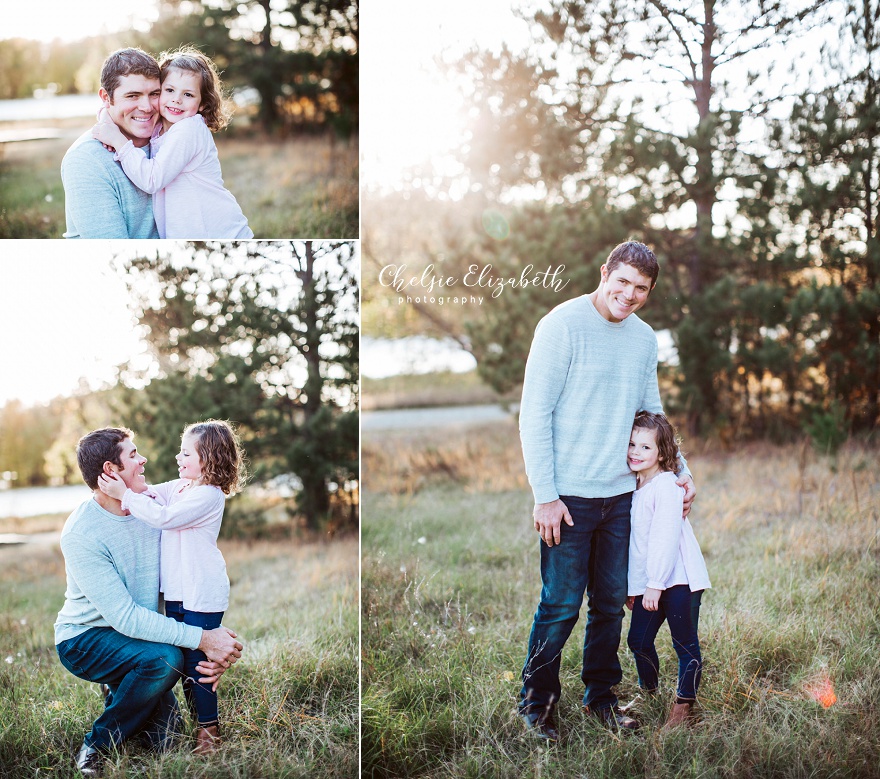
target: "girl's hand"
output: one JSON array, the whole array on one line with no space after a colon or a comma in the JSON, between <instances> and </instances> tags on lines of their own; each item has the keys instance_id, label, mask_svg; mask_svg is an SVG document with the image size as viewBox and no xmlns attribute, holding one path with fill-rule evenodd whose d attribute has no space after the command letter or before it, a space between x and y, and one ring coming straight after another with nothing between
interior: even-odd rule
<instances>
[{"instance_id":1,"label":"girl's hand","mask_svg":"<svg viewBox=\"0 0 880 779\"><path fill-rule=\"evenodd\" d=\"M116 125L111 121L100 122L92 127L92 137L98 140L109 150L114 151L123 147L127 140Z\"/></svg>"},{"instance_id":2,"label":"girl's hand","mask_svg":"<svg viewBox=\"0 0 880 779\"><path fill-rule=\"evenodd\" d=\"M127 490L126 486L122 480L116 476L110 477L102 473L99 477L98 482L98 486L103 493L117 500L121 500Z\"/></svg>"},{"instance_id":3,"label":"girl's hand","mask_svg":"<svg viewBox=\"0 0 880 779\"><path fill-rule=\"evenodd\" d=\"M662 594L662 590L651 588L647 588L642 599L642 605L645 610L650 611L657 611L658 609L660 595Z\"/></svg>"},{"instance_id":4,"label":"girl's hand","mask_svg":"<svg viewBox=\"0 0 880 779\"><path fill-rule=\"evenodd\" d=\"M627 609L631 611L632 611L634 604L635 600L635 596L628 596L625 603Z\"/></svg>"}]
</instances>

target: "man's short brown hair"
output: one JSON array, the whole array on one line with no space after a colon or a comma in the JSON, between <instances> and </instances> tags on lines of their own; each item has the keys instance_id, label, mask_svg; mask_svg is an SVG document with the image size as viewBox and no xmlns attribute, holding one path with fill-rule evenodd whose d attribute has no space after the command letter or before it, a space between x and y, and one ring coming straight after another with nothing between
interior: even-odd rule
<instances>
[{"instance_id":1,"label":"man's short brown hair","mask_svg":"<svg viewBox=\"0 0 880 779\"><path fill-rule=\"evenodd\" d=\"M77 445L76 452L77 460L83 479L90 489L94 490L98 488L98 479L102 472L104 463L109 461L121 468L122 464L119 445L123 440L133 438L133 432L125 428L115 428L109 427L92 431L81 438Z\"/></svg>"},{"instance_id":2,"label":"man's short brown hair","mask_svg":"<svg viewBox=\"0 0 880 779\"><path fill-rule=\"evenodd\" d=\"M150 78L160 79L159 66L153 57L139 48L124 48L113 52L106 59L103 65L101 75L101 87L106 91L112 104L114 92L118 86L121 78L130 75L140 75Z\"/></svg>"},{"instance_id":3,"label":"man's short brown hair","mask_svg":"<svg viewBox=\"0 0 880 779\"><path fill-rule=\"evenodd\" d=\"M659 273L659 265L653 251L644 244L637 241L631 240L620 244L613 249L605 263L606 269L610 272L622 264L626 264L635 268L643 275L650 278L652 288L656 283Z\"/></svg>"}]
</instances>

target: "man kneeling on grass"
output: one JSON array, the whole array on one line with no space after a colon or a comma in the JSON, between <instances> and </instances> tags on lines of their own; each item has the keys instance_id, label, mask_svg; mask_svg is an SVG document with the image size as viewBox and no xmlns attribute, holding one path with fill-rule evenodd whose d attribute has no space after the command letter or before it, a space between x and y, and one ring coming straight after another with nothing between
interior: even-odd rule
<instances>
[{"instance_id":1,"label":"man kneeling on grass","mask_svg":"<svg viewBox=\"0 0 880 779\"><path fill-rule=\"evenodd\" d=\"M77 461L85 482L93 491L93 497L78 507L66 521L60 538L66 569L66 599L55 624L56 647L62 663L74 676L103 685L106 706L87 734L75 762L84 776L101 776L105 754L135 735L151 748L164 752L180 729L180 716L173 690L184 666L180 647L203 650L209 661L198 666L201 683L216 684L224 671L241 656L242 644L235 640L236 634L223 626L207 631L158 614L160 531L134 519L120 503L97 488L100 474L117 475L130 490L139 493L147 490L143 467L147 460L137 452L131 431L123 428L104 428L85 435L77 445Z\"/></svg>"}]
</instances>

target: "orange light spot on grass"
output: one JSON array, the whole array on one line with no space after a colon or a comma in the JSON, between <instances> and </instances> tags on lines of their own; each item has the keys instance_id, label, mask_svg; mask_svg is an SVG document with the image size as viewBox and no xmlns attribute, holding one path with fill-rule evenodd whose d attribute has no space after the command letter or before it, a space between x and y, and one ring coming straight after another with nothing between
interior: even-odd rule
<instances>
[{"instance_id":1,"label":"orange light spot on grass","mask_svg":"<svg viewBox=\"0 0 880 779\"><path fill-rule=\"evenodd\" d=\"M807 690L811 697L825 708L829 708L837 702L837 698L831 679L825 678L808 687Z\"/></svg>"}]
</instances>

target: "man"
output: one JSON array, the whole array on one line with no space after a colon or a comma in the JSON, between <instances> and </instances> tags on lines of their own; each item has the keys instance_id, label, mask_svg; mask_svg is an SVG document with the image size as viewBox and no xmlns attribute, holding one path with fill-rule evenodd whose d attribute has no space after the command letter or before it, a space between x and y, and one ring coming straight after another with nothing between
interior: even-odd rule
<instances>
[{"instance_id":1,"label":"man","mask_svg":"<svg viewBox=\"0 0 880 779\"><path fill-rule=\"evenodd\" d=\"M153 215L151 195L139 189L128 179L112 153L108 151L87 131L68 150L62 162L61 174L65 192L66 231L64 238L159 238ZM151 135L159 117L160 73L155 59L139 49L127 48L112 53L103 64L99 94L111 119L135 146L146 148L148 154Z\"/></svg>"},{"instance_id":2,"label":"man","mask_svg":"<svg viewBox=\"0 0 880 779\"><path fill-rule=\"evenodd\" d=\"M657 343L654 331L634 314L645 304L660 272L655 256L646 245L631 240L616 247L602 267L600 283L595 292L559 305L538 323L526 367L520 414L520 432L527 474L534 494L534 526L540 535L542 590L530 637L519 710L530 731L553 742L559 737L554 710L560 695L559 667L562 649L576 622L586 590L589 604L583 654L584 709L612 728L636 729L639 723L620 712L612 687L623 678L617 655L627 590L627 570L631 503L635 480L626 459L634 415L640 410L661 411L657 374ZM687 470L679 482L686 489L685 514L696 496L693 482Z\"/></svg>"},{"instance_id":3,"label":"man","mask_svg":"<svg viewBox=\"0 0 880 779\"><path fill-rule=\"evenodd\" d=\"M158 614L160 531L143 524L123 510L120 501L107 496L97 487L100 474L117 477L135 493L148 489L142 471L147 459L138 453L129 430L122 428L104 428L85 435L77 445L77 459L83 478L94 496L76 509L66 521L61 536L61 548L65 559L67 583L64 605L55 624L56 647L62 664L77 677L105 685L105 708L85 738L77 758L77 766L85 776L101 776L104 752L139 734L155 748L166 749L179 729L179 714L172 688L181 676L183 657L179 647L198 648L212 661L199 667L202 683L216 683L223 671L240 657L242 646L235 638L235 633L223 627L205 631Z\"/></svg>"}]
</instances>

